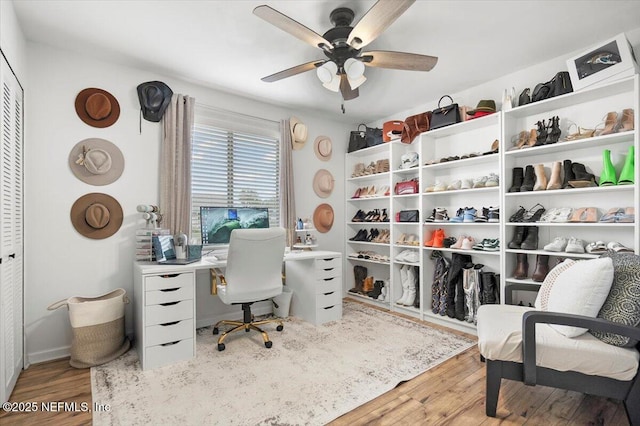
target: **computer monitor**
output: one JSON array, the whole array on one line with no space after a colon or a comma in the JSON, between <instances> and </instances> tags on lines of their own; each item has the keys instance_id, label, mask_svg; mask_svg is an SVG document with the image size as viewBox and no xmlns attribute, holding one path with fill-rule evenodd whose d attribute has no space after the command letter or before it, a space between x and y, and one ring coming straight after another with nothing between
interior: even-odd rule
<instances>
[{"instance_id":1,"label":"computer monitor","mask_svg":"<svg viewBox=\"0 0 640 426\"><path fill-rule=\"evenodd\" d=\"M201 206L200 211L202 245L222 245L229 244L232 229L242 229L265 228L269 228L269 217L267 208L257 207L223 207Z\"/></svg>"}]
</instances>

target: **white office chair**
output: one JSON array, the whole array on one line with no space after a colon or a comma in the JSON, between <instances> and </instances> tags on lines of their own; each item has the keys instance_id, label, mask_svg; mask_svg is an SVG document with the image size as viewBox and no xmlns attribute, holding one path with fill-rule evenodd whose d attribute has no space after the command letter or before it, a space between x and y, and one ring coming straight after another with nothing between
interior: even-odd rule
<instances>
[{"instance_id":1,"label":"white office chair","mask_svg":"<svg viewBox=\"0 0 640 426\"><path fill-rule=\"evenodd\" d=\"M218 339L218 351L225 350L224 341L229 334L242 330L248 332L252 329L261 333L266 347L271 348L272 344L267 333L258 326L273 322L278 323L276 331L283 331L283 322L277 318L254 321L254 317L251 312L251 307L253 303L270 299L282 293L282 265L284 256L285 240L285 230L281 228L269 228L267 229L239 229L231 231L226 270L220 284L217 284L217 293L223 303L228 305L241 304L244 315L243 321L222 320L215 324L213 331L214 336L218 334L220 325L229 325L235 327L222 333Z\"/></svg>"}]
</instances>

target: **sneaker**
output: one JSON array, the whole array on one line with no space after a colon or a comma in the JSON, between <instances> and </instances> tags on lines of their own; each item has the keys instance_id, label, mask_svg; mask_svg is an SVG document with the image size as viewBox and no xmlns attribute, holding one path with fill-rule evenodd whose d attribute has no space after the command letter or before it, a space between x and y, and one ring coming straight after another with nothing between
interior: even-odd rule
<instances>
[{"instance_id":1,"label":"sneaker","mask_svg":"<svg viewBox=\"0 0 640 426\"><path fill-rule=\"evenodd\" d=\"M449 221L447 210L443 208L436 208L434 222L444 222Z\"/></svg>"},{"instance_id":2,"label":"sneaker","mask_svg":"<svg viewBox=\"0 0 640 426\"><path fill-rule=\"evenodd\" d=\"M452 182L447 186L447 190L457 190L461 189L461 182L460 180L456 180Z\"/></svg>"},{"instance_id":3,"label":"sneaker","mask_svg":"<svg viewBox=\"0 0 640 426\"><path fill-rule=\"evenodd\" d=\"M473 251L474 250L478 250L482 251L485 243L488 240L486 239L481 240L483 241L478 242L472 246Z\"/></svg>"},{"instance_id":4,"label":"sneaker","mask_svg":"<svg viewBox=\"0 0 640 426\"><path fill-rule=\"evenodd\" d=\"M463 240L460 248L464 250L471 250L475 244L475 239L472 237L465 237Z\"/></svg>"},{"instance_id":5,"label":"sneaker","mask_svg":"<svg viewBox=\"0 0 640 426\"><path fill-rule=\"evenodd\" d=\"M461 223L463 222L464 213L464 209L461 208L457 210L456 215L456 216L449 219L450 222Z\"/></svg>"},{"instance_id":6,"label":"sneaker","mask_svg":"<svg viewBox=\"0 0 640 426\"><path fill-rule=\"evenodd\" d=\"M476 213L476 209L472 207L473 208L465 208L463 223L471 223L475 221Z\"/></svg>"},{"instance_id":7,"label":"sneaker","mask_svg":"<svg viewBox=\"0 0 640 426\"><path fill-rule=\"evenodd\" d=\"M436 209L433 209L431 215L425 219L425 222L434 222L436 213Z\"/></svg>"},{"instance_id":8,"label":"sneaker","mask_svg":"<svg viewBox=\"0 0 640 426\"><path fill-rule=\"evenodd\" d=\"M487 178L486 176L481 176L483 177L474 178L473 181L473 188L483 188L486 186Z\"/></svg>"},{"instance_id":9,"label":"sneaker","mask_svg":"<svg viewBox=\"0 0 640 426\"><path fill-rule=\"evenodd\" d=\"M489 207L487 216L489 224L490 223L496 223L500 221L499 212L500 211L499 207Z\"/></svg>"},{"instance_id":10,"label":"sneaker","mask_svg":"<svg viewBox=\"0 0 640 426\"><path fill-rule=\"evenodd\" d=\"M553 242L550 243L544 246L544 250L548 251L557 252L561 252L565 251L565 249L568 243L567 239L564 237L556 237Z\"/></svg>"},{"instance_id":11,"label":"sneaker","mask_svg":"<svg viewBox=\"0 0 640 426\"><path fill-rule=\"evenodd\" d=\"M569 253L585 253L585 245L583 240L571 237L568 241L565 251Z\"/></svg>"},{"instance_id":12,"label":"sneaker","mask_svg":"<svg viewBox=\"0 0 640 426\"><path fill-rule=\"evenodd\" d=\"M499 185L499 178L496 174L492 173L490 173L485 184L486 187L495 187Z\"/></svg>"},{"instance_id":13,"label":"sneaker","mask_svg":"<svg viewBox=\"0 0 640 426\"><path fill-rule=\"evenodd\" d=\"M444 191L447 189L447 185L446 184L442 182L436 181L436 182L433 188L433 192L437 192Z\"/></svg>"},{"instance_id":14,"label":"sneaker","mask_svg":"<svg viewBox=\"0 0 640 426\"><path fill-rule=\"evenodd\" d=\"M460 235L455 243L450 246L450 248L455 249L461 249L462 247L463 241L468 237L464 235Z\"/></svg>"},{"instance_id":15,"label":"sneaker","mask_svg":"<svg viewBox=\"0 0 640 426\"><path fill-rule=\"evenodd\" d=\"M484 240L483 241L483 251L499 251L499 239L486 239Z\"/></svg>"},{"instance_id":16,"label":"sneaker","mask_svg":"<svg viewBox=\"0 0 640 426\"><path fill-rule=\"evenodd\" d=\"M586 252L589 253L595 254L599 253L603 253L607 251L607 245L603 242L605 241L597 241L591 243L586 246Z\"/></svg>"},{"instance_id":17,"label":"sneaker","mask_svg":"<svg viewBox=\"0 0 640 426\"><path fill-rule=\"evenodd\" d=\"M473 181L470 179L462 179L460 189L471 189L473 186Z\"/></svg>"},{"instance_id":18,"label":"sneaker","mask_svg":"<svg viewBox=\"0 0 640 426\"><path fill-rule=\"evenodd\" d=\"M475 216L474 222L483 222L483 223L488 221L489 209L484 207L482 209L482 213Z\"/></svg>"}]
</instances>

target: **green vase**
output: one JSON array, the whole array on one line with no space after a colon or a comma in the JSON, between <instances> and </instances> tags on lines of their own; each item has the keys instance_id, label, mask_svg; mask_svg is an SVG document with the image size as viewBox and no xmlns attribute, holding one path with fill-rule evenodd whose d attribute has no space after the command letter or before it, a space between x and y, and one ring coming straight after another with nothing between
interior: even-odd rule
<instances>
[{"instance_id":1,"label":"green vase","mask_svg":"<svg viewBox=\"0 0 640 426\"><path fill-rule=\"evenodd\" d=\"M630 185L634 184L635 169L634 154L634 147L633 145L629 147L627 156L619 178L618 184L623 185Z\"/></svg>"},{"instance_id":2,"label":"green vase","mask_svg":"<svg viewBox=\"0 0 640 426\"><path fill-rule=\"evenodd\" d=\"M611 160L611 154L610 150L603 150L603 167L600 178L599 186L608 186L617 185L616 172Z\"/></svg>"}]
</instances>

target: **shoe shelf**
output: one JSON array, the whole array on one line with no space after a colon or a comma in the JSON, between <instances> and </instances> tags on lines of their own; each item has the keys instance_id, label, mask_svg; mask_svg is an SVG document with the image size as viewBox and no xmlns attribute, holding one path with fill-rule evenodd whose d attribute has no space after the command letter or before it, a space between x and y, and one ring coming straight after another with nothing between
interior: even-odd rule
<instances>
[{"instance_id":1,"label":"shoe shelf","mask_svg":"<svg viewBox=\"0 0 640 426\"><path fill-rule=\"evenodd\" d=\"M380 172L382 173L377 173L369 174L361 176L352 177L347 180L350 182L361 182L375 180L385 178L389 179L388 178L390 174L390 172Z\"/></svg>"},{"instance_id":2,"label":"shoe shelf","mask_svg":"<svg viewBox=\"0 0 640 426\"><path fill-rule=\"evenodd\" d=\"M535 281L534 280L530 278L524 279L519 279L512 276L508 277L506 277L505 282L515 283L531 285L535 285L538 286L542 284L541 282Z\"/></svg>"},{"instance_id":3,"label":"shoe shelf","mask_svg":"<svg viewBox=\"0 0 640 426\"><path fill-rule=\"evenodd\" d=\"M422 168L425 171L436 171L441 170L452 169L474 165L490 163L498 161L499 154L488 154L486 155L480 155L473 157L468 158L430 164L423 165Z\"/></svg>"},{"instance_id":4,"label":"shoe shelf","mask_svg":"<svg viewBox=\"0 0 640 426\"><path fill-rule=\"evenodd\" d=\"M510 222L505 224L505 226L512 227L522 226L559 227L587 227L592 228L596 227L611 228L634 228L636 223L616 223L594 222L521 222Z\"/></svg>"},{"instance_id":5,"label":"shoe shelf","mask_svg":"<svg viewBox=\"0 0 640 426\"><path fill-rule=\"evenodd\" d=\"M390 225L390 222L384 222L366 221L362 221L358 222L347 222L347 225L353 226L356 225L363 225L368 226L373 225L377 226L386 225Z\"/></svg>"},{"instance_id":6,"label":"shoe shelf","mask_svg":"<svg viewBox=\"0 0 640 426\"><path fill-rule=\"evenodd\" d=\"M424 222L423 225L428 226L440 227L441 226L460 226L458 225L467 226L478 226L482 227L491 226L497 226L501 224L498 222L449 222L451 221L443 222L437 222Z\"/></svg>"},{"instance_id":7,"label":"shoe shelf","mask_svg":"<svg viewBox=\"0 0 640 426\"><path fill-rule=\"evenodd\" d=\"M602 136L598 136L572 141L560 141L556 143L547 145L536 146L520 149L505 152L505 157L527 157L535 155L558 153L566 153L578 150L591 149L608 147L613 145L622 144L633 144L633 132L622 132Z\"/></svg>"},{"instance_id":8,"label":"shoe shelf","mask_svg":"<svg viewBox=\"0 0 640 426\"><path fill-rule=\"evenodd\" d=\"M538 198L536 197L555 195L553 196L583 194L600 194L609 193L628 192L632 194L635 188L635 185L613 185L611 186L603 186L580 188L575 188L557 189L533 191L517 192L510 192L505 193L505 198L526 197L531 197Z\"/></svg>"},{"instance_id":9,"label":"shoe shelf","mask_svg":"<svg viewBox=\"0 0 640 426\"><path fill-rule=\"evenodd\" d=\"M420 266L420 263L416 263L404 261L394 260L394 263L403 265L416 266Z\"/></svg>"},{"instance_id":10,"label":"shoe shelf","mask_svg":"<svg viewBox=\"0 0 640 426\"><path fill-rule=\"evenodd\" d=\"M418 171L417 167L418 166L407 169L398 169L393 171L394 176L395 175L402 175L400 176L408 175L413 176L417 175Z\"/></svg>"},{"instance_id":11,"label":"shoe shelf","mask_svg":"<svg viewBox=\"0 0 640 426\"><path fill-rule=\"evenodd\" d=\"M385 265L389 265L391 263L388 261L377 260L361 258L350 256L349 255L347 259L355 261L368 263Z\"/></svg>"},{"instance_id":12,"label":"shoe shelf","mask_svg":"<svg viewBox=\"0 0 640 426\"><path fill-rule=\"evenodd\" d=\"M535 250L513 249L506 249L505 252L508 253L516 253L538 255L545 255L558 257L571 258L590 259L599 257L601 253L596 254L592 253L582 253L560 252L555 252L543 250Z\"/></svg>"},{"instance_id":13,"label":"shoe shelf","mask_svg":"<svg viewBox=\"0 0 640 426\"><path fill-rule=\"evenodd\" d=\"M422 134L423 137L432 138L442 138L463 133L471 132L499 125L500 113L495 113L478 118L462 122L452 125L437 129L431 130Z\"/></svg>"},{"instance_id":14,"label":"shoe shelf","mask_svg":"<svg viewBox=\"0 0 640 426\"><path fill-rule=\"evenodd\" d=\"M423 246L422 249L429 251L439 251L452 253L456 253L474 255L483 255L500 256L500 251L495 251L473 250L458 249L444 248L438 248Z\"/></svg>"},{"instance_id":15,"label":"shoe shelf","mask_svg":"<svg viewBox=\"0 0 640 426\"><path fill-rule=\"evenodd\" d=\"M383 201L387 200L391 197L389 196L376 196L372 197L368 197L348 198L347 201L350 202L373 201Z\"/></svg>"},{"instance_id":16,"label":"shoe shelf","mask_svg":"<svg viewBox=\"0 0 640 426\"><path fill-rule=\"evenodd\" d=\"M499 192L499 186L495 186L493 187L472 188L466 189L449 190L441 191L437 191L423 192L422 195L425 196L435 196L448 195L461 194L468 193L479 194L483 192L488 192L492 193Z\"/></svg>"},{"instance_id":17,"label":"shoe shelf","mask_svg":"<svg viewBox=\"0 0 640 426\"><path fill-rule=\"evenodd\" d=\"M416 193L412 194L394 195L390 196L394 199L409 199L418 198L420 195L420 193Z\"/></svg>"},{"instance_id":18,"label":"shoe shelf","mask_svg":"<svg viewBox=\"0 0 640 426\"><path fill-rule=\"evenodd\" d=\"M367 302L383 308L388 309L389 307L389 302L387 301L381 301L377 299L375 299L366 295L360 294L359 293L347 292L347 296L357 300L363 300Z\"/></svg>"}]
</instances>

